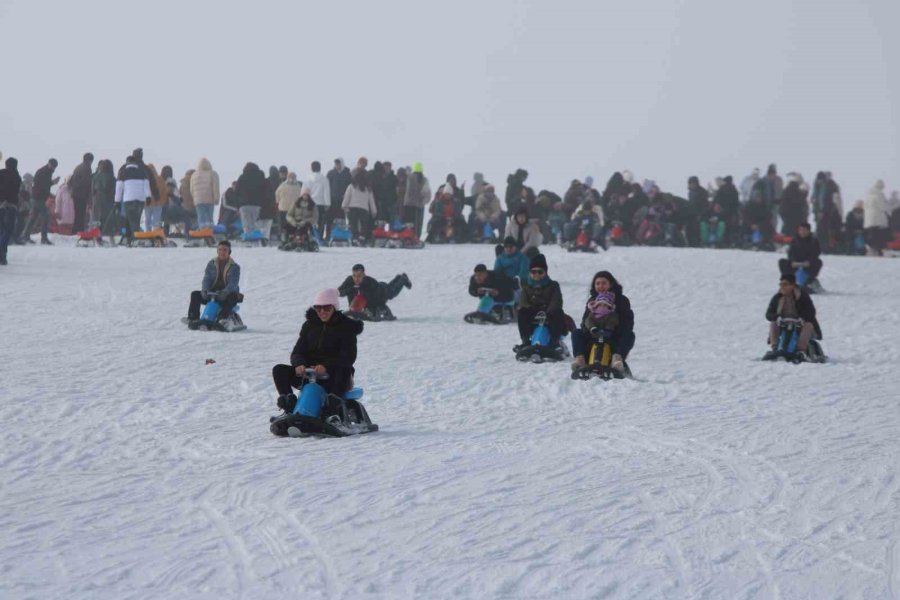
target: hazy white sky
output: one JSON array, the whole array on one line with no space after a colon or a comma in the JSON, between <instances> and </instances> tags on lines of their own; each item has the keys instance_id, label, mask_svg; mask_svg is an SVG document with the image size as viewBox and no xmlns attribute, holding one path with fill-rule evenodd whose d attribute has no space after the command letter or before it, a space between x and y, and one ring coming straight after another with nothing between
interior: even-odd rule
<instances>
[{"instance_id":1,"label":"hazy white sky","mask_svg":"<svg viewBox=\"0 0 900 600\"><path fill-rule=\"evenodd\" d=\"M286 164L303 177L314 158L329 168L333 157L391 159L397 166L421 160L433 184L452 171L465 181L477 170L502 187L507 174L521 166L531 172L530 185L562 192L570 179L592 175L601 187L612 171L626 168L675 192L683 192L687 176L697 173L703 182L730 173L738 180L753 168L776 162L781 173L798 169L810 180L818 169L831 169L850 200L861 197L877 177L900 188L900 0L760 0L751 4L718 0L552 1L533 0L332 2L159 0L155 2L0 0L0 51L5 63L0 110L0 152L20 158L20 170L32 172L53 155L67 175L87 149L119 165L134 146L143 146L148 163L171 164L179 175L206 155L227 183L249 159L263 166Z\"/></svg>"}]
</instances>

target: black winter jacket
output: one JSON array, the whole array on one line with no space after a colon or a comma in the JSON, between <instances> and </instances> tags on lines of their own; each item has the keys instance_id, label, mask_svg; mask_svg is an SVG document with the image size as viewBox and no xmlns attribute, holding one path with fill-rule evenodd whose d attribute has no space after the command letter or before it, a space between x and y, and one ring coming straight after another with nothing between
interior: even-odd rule
<instances>
[{"instance_id":1,"label":"black winter jacket","mask_svg":"<svg viewBox=\"0 0 900 600\"><path fill-rule=\"evenodd\" d=\"M479 288L490 288L495 289L499 292L493 299L498 302L508 302L512 300L514 296L514 282L504 274L489 270L487 273L487 278L483 284L480 285L476 282L474 274L470 279L468 292L471 296L478 297L482 296L478 292Z\"/></svg>"},{"instance_id":2,"label":"black winter jacket","mask_svg":"<svg viewBox=\"0 0 900 600\"><path fill-rule=\"evenodd\" d=\"M369 276L364 276L361 284L358 289L353 281L352 276L348 276L343 282L338 289L340 296L348 298L348 302L352 303L357 294L361 292L366 299L367 305L371 306L378 305L378 301L380 297L380 291L378 281Z\"/></svg>"},{"instance_id":3,"label":"black winter jacket","mask_svg":"<svg viewBox=\"0 0 900 600\"><path fill-rule=\"evenodd\" d=\"M9 203L10 205L17 206L19 201L19 194L22 182L20 174L14 169L5 168L0 171L0 204L5 203Z\"/></svg>"},{"instance_id":4,"label":"black winter jacket","mask_svg":"<svg viewBox=\"0 0 900 600\"><path fill-rule=\"evenodd\" d=\"M809 262L819 258L821 254L820 242L811 234L804 239L798 236L793 237L788 250L788 259L792 262Z\"/></svg>"},{"instance_id":5,"label":"black winter jacket","mask_svg":"<svg viewBox=\"0 0 900 600\"><path fill-rule=\"evenodd\" d=\"M312 366L322 363L331 373L336 366L345 371L352 368L357 356L357 336L363 331L363 323L350 318L336 310L327 322L323 322L311 307L306 313L306 318L291 354L291 365L295 367L301 365Z\"/></svg>"},{"instance_id":6,"label":"black winter jacket","mask_svg":"<svg viewBox=\"0 0 900 600\"><path fill-rule=\"evenodd\" d=\"M797 311L800 318L807 322L811 322L818 338L822 340L822 332L819 324L816 318L816 310L809 294L801 288L795 288L795 296ZM779 318L782 307L782 294L778 291L773 297L770 302L765 315L768 322L774 322Z\"/></svg>"}]
</instances>

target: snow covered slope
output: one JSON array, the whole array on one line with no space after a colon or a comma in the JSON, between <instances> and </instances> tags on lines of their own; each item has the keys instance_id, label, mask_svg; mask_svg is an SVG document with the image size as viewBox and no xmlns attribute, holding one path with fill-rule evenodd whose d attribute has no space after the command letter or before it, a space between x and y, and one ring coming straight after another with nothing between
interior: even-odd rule
<instances>
[{"instance_id":1,"label":"snow covered slope","mask_svg":"<svg viewBox=\"0 0 900 600\"><path fill-rule=\"evenodd\" d=\"M514 361L515 328L466 325L461 316L475 307L465 288L473 264L494 258L488 246L429 247L421 251L338 249L300 255L269 249L234 249L243 274L245 333L191 332L179 322L213 252L199 249L84 249L12 247L9 266L0 271L0 440L0 597L5 598L690 598L900 598L900 459L898 262L827 256L821 279L830 294L815 297L831 362L825 365L762 364L766 326L762 313L777 284L776 254L731 251L618 248L593 257L547 248L550 275L561 282L568 312L579 317L592 274L602 267L620 278L636 312L637 345L629 360L637 381L572 382L567 364L524 364ZM276 413L270 367L286 360L315 289L339 284L356 261L381 280L405 270L414 284L391 304L399 321L365 325L356 376L379 433L342 440L276 439L268 433L268 416Z\"/></svg>"}]
</instances>

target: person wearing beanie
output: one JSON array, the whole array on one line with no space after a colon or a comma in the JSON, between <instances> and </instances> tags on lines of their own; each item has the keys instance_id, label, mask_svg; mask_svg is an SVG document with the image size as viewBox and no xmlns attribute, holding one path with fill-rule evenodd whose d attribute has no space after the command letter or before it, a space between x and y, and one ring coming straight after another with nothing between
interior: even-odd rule
<instances>
[{"instance_id":1,"label":"person wearing beanie","mask_svg":"<svg viewBox=\"0 0 900 600\"><path fill-rule=\"evenodd\" d=\"M239 265L231 258L231 243L227 240L223 240L218 243L216 258L210 260L205 269L201 285L201 290L195 290L191 294L187 318L182 320L192 329L196 329L200 323L200 306L206 304L215 296L216 301L221 305L219 320L229 315L236 304L244 299L240 291L239 284L241 271Z\"/></svg>"},{"instance_id":2,"label":"person wearing beanie","mask_svg":"<svg viewBox=\"0 0 900 600\"><path fill-rule=\"evenodd\" d=\"M348 298L350 314L360 319L377 321L384 320L395 320L394 316L387 305L388 301L396 297L404 287L411 290L412 284L406 273L397 274L389 283L380 282L366 274L364 266L356 263L352 268L351 275L346 278L338 289L339 296Z\"/></svg>"},{"instance_id":3,"label":"person wearing beanie","mask_svg":"<svg viewBox=\"0 0 900 600\"><path fill-rule=\"evenodd\" d=\"M290 356L290 364L276 364L272 370L273 380L279 396L277 403L286 412L292 412L297 399L292 390L302 388L306 380L305 369L310 368L316 370L317 382L330 394L342 394L352 388L355 362L357 355L357 337L363 332L363 323L344 314L340 309L340 300L338 290L330 288L321 290L314 296L312 306L307 309L304 322Z\"/></svg>"},{"instance_id":4,"label":"person wearing beanie","mask_svg":"<svg viewBox=\"0 0 900 600\"><path fill-rule=\"evenodd\" d=\"M18 203L22 180L17 168L18 162L16 158L10 157L5 160L5 168L0 171L0 265L6 265L8 246L13 239L18 211Z\"/></svg>"},{"instance_id":5,"label":"person wearing beanie","mask_svg":"<svg viewBox=\"0 0 900 600\"><path fill-rule=\"evenodd\" d=\"M622 286L610 272L605 270L594 273L588 293L588 298L582 318L583 328L575 330L572 335L573 352L575 359L572 365L573 371L585 367L585 357L589 355L590 348L596 333L593 328L612 330L604 339L612 346L613 354L610 363L611 367L620 372L624 371L624 361L635 344L634 325L634 316L629 299L623 292ZM610 304L611 299L612 311L604 310L603 306Z\"/></svg>"},{"instance_id":6,"label":"person wearing beanie","mask_svg":"<svg viewBox=\"0 0 900 600\"><path fill-rule=\"evenodd\" d=\"M508 235L504 240L502 246L498 246L497 250L497 254L493 268L494 272L500 272L516 282L516 288L520 288L520 283L526 280L528 276L529 262L529 258L519 250L516 238Z\"/></svg>"},{"instance_id":7,"label":"person wearing beanie","mask_svg":"<svg viewBox=\"0 0 900 600\"><path fill-rule=\"evenodd\" d=\"M796 285L796 277L790 273L780 275L779 290L771 299L765 314L769 327L768 341L771 348L764 356L763 360L771 360L777 358L776 350L779 334L779 319L786 318L802 319L803 323L797 343L797 349L801 360L809 360L808 349L810 339L815 335L817 339L822 339L822 332L816 317L816 310L811 298L808 293Z\"/></svg>"},{"instance_id":8,"label":"person wearing beanie","mask_svg":"<svg viewBox=\"0 0 900 600\"><path fill-rule=\"evenodd\" d=\"M518 310L518 327L523 346L527 346L534 328L534 319L539 312L545 313L551 336L550 347L557 347L560 338L566 333L566 322L563 310L563 300L560 285L549 277L547 263L543 254L537 254L529 261L529 275L522 283L522 287Z\"/></svg>"},{"instance_id":9,"label":"person wearing beanie","mask_svg":"<svg viewBox=\"0 0 900 600\"><path fill-rule=\"evenodd\" d=\"M805 288L817 289L816 279L823 265L821 258L821 249L818 239L811 233L811 224L804 222L796 226L796 233L789 246L787 258L778 260L780 274L794 276L796 272L801 267L806 269L807 277Z\"/></svg>"}]
</instances>

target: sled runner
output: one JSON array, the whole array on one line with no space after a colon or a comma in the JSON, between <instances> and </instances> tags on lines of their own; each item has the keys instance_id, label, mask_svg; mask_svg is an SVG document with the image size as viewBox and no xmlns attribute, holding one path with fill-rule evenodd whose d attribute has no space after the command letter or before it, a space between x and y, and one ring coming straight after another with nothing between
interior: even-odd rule
<instances>
[{"instance_id":1,"label":"sled runner","mask_svg":"<svg viewBox=\"0 0 900 600\"><path fill-rule=\"evenodd\" d=\"M279 437L304 437L309 436L332 437L344 437L378 431L378 425L373 423L360 400L363 395L363 389L355 387L342 395L329 394L317 383L317 379L324 380L327 376L317 377L314 369L305 369L306 382L301 389L300 397L296 398L293 394L279 397L279 405L285 410L285 414L270 418L270 432Z\"/></svg>"}]
</instances>

